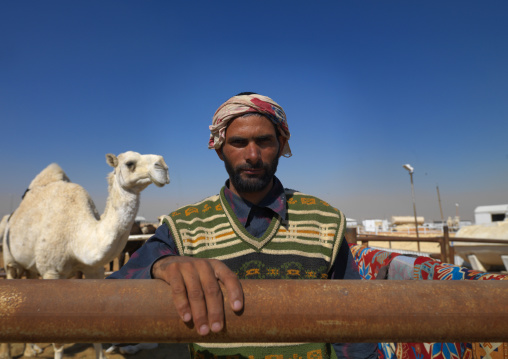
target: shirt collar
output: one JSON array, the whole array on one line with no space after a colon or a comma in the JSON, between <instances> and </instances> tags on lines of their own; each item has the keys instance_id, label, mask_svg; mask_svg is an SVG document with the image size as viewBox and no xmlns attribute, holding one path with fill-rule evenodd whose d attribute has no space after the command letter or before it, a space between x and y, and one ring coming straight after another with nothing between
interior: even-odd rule
<instances>
[{"instance_id":1,"label":"shirt collar","mask_svg":"<svg viewBox=\"0 0 508 359\"><path fill-rule=\"evenodd\" d=\"M286 208L286 197L283 185L278 178L274 176L274 184L271 190L259 204L255 205L246 200L245 200L238 196L229 189L229 179L226 181L224 191L225 197L235 214L242 224L244 225L253 206L261 207L265 207L270 209L285 219L287 211Z\"/></svg>"}]
</instances>

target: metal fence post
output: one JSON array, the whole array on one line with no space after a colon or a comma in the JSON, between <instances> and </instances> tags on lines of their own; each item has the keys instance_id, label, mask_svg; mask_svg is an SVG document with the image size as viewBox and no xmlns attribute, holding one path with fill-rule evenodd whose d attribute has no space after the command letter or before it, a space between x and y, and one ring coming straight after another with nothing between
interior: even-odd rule
<instances>
[{"instance_id":1,"label":"metal fence post","mask_svg":"<svg viewBox=\"0 0 508 359\"><path fill-rule=\"evenodd\" d=\"M355 227L349 227L351 228L346 228L346 232L345 235L346 239L349 244L357 244L358 241L357 236L357 228Z\"/></svg>"},{"instance_id":2,"label":"metal fence post","mask_svg":"<svg viewBox=\"0 0 508 359\"><path fill-rule=\"evenodd\" d=\"M446 250L446 255L447 255L446 259L446 263L454 264L454 252L453 248L450 243L449 230L448 226L445 225L443 228L443 233L444 243Z\"/></svg>"}]
</instances>

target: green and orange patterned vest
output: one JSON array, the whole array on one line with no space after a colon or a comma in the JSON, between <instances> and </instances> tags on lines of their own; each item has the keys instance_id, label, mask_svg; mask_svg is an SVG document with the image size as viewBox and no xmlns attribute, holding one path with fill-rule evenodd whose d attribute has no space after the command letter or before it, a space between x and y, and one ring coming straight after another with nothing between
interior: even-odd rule
<instances>
[{"instance_id":1,"label":"green and orange patterned vest","mask_svg":"<svg viewBox=\"0 0 508 359\"><path fill-rule=\"evenodd\" d=\"M241 279L326 279L336 256L344 235L346 221L342 212L315 197L286 189L287 207L287 218L283 219L276 215L262 237L257 238L249 234L236 217L225 197L223 188L220 193L193 205L183 207L165 217L164 221L170 230L180 255L204 258L213 258L221 260ZM191 358L269 359L318 358L336 358L335 354L330 344L318 343L202 343L190 345Z\"/></svg>"}]
</instances>

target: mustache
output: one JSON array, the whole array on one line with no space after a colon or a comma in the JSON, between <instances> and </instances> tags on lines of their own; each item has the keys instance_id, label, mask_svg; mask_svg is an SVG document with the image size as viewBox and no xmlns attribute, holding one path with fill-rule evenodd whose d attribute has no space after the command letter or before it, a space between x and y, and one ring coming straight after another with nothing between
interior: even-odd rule
<instances>
[{"instance_id":1,"label":"mustache","mask_svg":"<svg viewBox=\"0 0 508 359\"><path fill-rule=\"evenodd\" d=\"M254 164L246 164L240 165L236 167L236 170L242 170L255 169L259 169L264 168L264 163L261 161L258 162Z\"/></svg>"}]
</instances>

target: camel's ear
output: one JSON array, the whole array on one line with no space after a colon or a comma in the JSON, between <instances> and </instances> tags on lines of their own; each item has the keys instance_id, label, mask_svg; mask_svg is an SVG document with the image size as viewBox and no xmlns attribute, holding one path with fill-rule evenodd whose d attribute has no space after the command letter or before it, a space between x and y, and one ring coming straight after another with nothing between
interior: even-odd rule
<instances>
[{"instance_id":1,"label":"camel's ear","mask_svg":"<svg viewBox=\"0 0 508 359\"><path fill-rule=\"evenodd\" d=\"M113 154L109 153L110 154L106 154L106 161L108 164L109 165L114 168L118 165L118 161L117 157Z\"/></svg>"}]
</instances>

